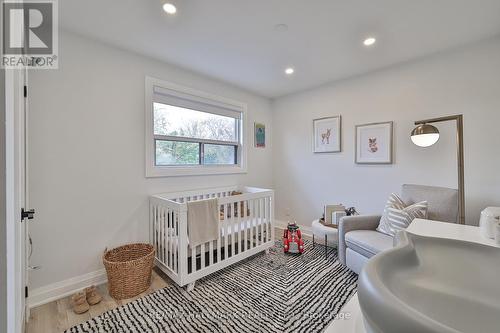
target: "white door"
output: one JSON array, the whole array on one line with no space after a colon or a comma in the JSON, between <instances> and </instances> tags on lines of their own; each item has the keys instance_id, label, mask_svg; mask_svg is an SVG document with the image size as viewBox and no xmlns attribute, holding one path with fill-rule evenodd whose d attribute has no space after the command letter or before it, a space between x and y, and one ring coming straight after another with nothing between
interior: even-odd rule
<instances>
[{"instance_id":1,"label":"white door","mask_svg":"<svg viewBox=\"0 0 500 333\"><path fill-rule=\"evenodd\" d=\"M6 208L7 218L7 299L8 303L7 316L8 333L23 333L26 316L27 257L27 216L23 217L28 209L26 200L27 196L26 178L26 101L25 94L26 74L24 70L5 70L6 128L6 190L7 204Z\"/></svg>"}]
</instances>

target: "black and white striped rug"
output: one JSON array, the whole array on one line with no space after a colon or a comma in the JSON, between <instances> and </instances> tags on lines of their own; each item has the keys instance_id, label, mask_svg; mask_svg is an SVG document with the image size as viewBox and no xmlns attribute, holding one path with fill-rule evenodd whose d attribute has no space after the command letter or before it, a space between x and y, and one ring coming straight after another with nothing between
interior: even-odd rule
<instances>
[{"instance_id":1,"label":"black and white striped rug","mask_svg":"<svg viewBox=\"0 0 500 333\"><path fill-rule=\"evenodd\" d=\"M313 248L311 243L306 241L306 251L301 255L284 254L281 243L277 242L268 255L261 253L197 281L195 290L188 292L174 284L123 306L117 308L67 330L72 333L81 332L224 332L321 332L335 319L349 319L339 311L356 291L357 285L357 276L339 263L336 253L331 253L326 260L323 246L317 245Z\"/></svg>"}]
</instances>

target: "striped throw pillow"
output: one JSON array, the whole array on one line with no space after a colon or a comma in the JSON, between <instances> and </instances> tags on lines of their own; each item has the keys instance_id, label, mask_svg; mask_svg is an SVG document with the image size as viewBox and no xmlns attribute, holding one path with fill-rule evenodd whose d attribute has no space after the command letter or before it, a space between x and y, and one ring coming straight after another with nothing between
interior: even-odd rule
<instances>
[{"instance_id":1,"label":"striped throw pillow","mask_svg":"<svg viewBox=\"0 0 500 333\"><path fill-rule=\"evenodd\" d=\"M387 216L389 207L390 208L403 209L406 205L403 201L397 194L393 193L389 196L389 198L384 209L384 211L378 226L376 230L383 233L390 235L391 235L391 231L389 223Z\"/></svg>"},{"instance_id":2,"label":"striped throw pillow","mask_svg":"<svg viewBox=\"0 0 500 333\"><path fill-rule=\"evenodd\" d=\"M426 201L423 201L409 206L402 209L392 208L388 208L387 218L389 222L390 231L390 235L393 236L399 231L407 228L414 219L419 218L427 218L427 213L428 205Z\"/></svg>"}]
</instances>

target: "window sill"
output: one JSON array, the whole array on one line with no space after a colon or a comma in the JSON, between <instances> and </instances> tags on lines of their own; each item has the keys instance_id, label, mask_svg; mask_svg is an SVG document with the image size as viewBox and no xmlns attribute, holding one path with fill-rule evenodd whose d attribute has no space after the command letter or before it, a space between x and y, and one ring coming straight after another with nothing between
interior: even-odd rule
<instances>
[{"instance_id":1,"label":"window sill","mask_svg":"<svg viewBox=\"0 0 500 333\"><path fill-rule=\"evenodd\" d=\"M146 178L163 177L169 177L192 176L213 175L234 174L238 174L247 173L247 168L239 165L235 166L168 166L152 166L146 168Z\"/></svg>"}]
</instances>

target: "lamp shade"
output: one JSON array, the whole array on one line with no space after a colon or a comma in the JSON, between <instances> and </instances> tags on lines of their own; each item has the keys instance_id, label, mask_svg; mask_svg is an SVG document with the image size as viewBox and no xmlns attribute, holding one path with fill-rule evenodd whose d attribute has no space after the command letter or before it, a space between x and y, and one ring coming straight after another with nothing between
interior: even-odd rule
<instances>
[{"instance_id":1,"label":"lamp shade","mask_svg":"<svg viewBox=\"0 0 500 333\"><path fill-rule=\"evenodd\" d=\"M428 124L422 124L413 129L411 135L411 139L414 144L421 147L428 147L434 145L438 141L440 136L439 131L436 127Z\"/></svg>"}]
</instances>

